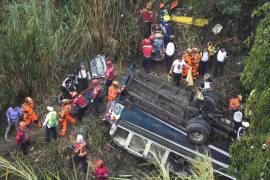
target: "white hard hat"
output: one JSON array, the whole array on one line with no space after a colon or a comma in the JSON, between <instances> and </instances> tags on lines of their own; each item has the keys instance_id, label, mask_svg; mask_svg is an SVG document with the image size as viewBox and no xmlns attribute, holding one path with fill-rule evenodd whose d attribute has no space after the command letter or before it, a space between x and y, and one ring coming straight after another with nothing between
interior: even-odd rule
<instances>
[{"instance_id":1,"label":"white hard hat","mask_svg":"<svg viewBox=\"0 0 270 180\"><path fill-rule=\"evenodd\" d=\"M249 122L247 122L243 121L242 124L243 127L248 128L249 126Z\"/></svg>"},{"instance_id":2,"label":"white hard hat","mask_svg":"<svg viewBox=\"0 0 270 180\"><path fill-rule=\"evenodd\" d=\"M238 111L236 112L235 112L233 117L234 121L240 123L238 122L242 122L242 116L243 118L242 112Z\"/></svg>"},{"instance_id":3,"label":"white hard hat","mask_svg":"<svg viewBox=\"0 0 270 180\"><path fill-rule=\"evenodd\" d=\"M78 143L82 143L84 141L83 136L79 134L80 135L77 135L76 143L77 142Z\"/></svg>"},{"instance_id":4,"label":"white hard hat","mask_svg":"<svg viewBox=\"0 0 270 180\"><path fill-rule=\"evenodd\" d=\"M47 106L47 110L50 112L51 112L55 109L51 106Z\"/></svg>"}]
</instances>

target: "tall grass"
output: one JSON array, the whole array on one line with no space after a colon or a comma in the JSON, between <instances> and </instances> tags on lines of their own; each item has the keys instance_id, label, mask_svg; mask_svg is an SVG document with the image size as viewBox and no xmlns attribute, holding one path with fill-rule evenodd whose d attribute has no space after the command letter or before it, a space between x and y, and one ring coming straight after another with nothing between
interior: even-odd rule
<instances>
[{"instance_id":1,"label":"tall grass","mask_svg":"<svg viewBox=\"0 0 270 180\"><path fill-rule=\"evenodd\" d=\"M82 60L103 52L121 62L130 60L136 52L139 39L138 17L132 13L136 5L128 8L126 0L83 0L71 1L56 8L51 0L30 0L28 1L17 1L7 4L4 8L5 10L4 21L1 25L0 58L0 99L1 105L10 103L10 100L18 95L32 95L41 100L45 93L53 92L53 90L66 73L71 70Z\"/></svg>"},{"instance_id":2,"label":"tall grass","mask_svg":"<svg viewBox=\"0 0 270 180\"><path fill-rule=\"evenodd\" d=\"M154 173L148 174L146 174L142 172L143 178L149 180L169 180L173 179L202 180L214 180L214 172L210 157L208 156L200 157L198 156L194 161L190 162L190 166L189 173L191 175L185 176L184 175L177 173L173 173L173 170L169 162L165 163L166 164L162 163L162 153L158 151L154 151L150 150L150 152L153 158L153 161L149 164L154 166L156 170L152 172Z\"/></svg>"}]
</instances>

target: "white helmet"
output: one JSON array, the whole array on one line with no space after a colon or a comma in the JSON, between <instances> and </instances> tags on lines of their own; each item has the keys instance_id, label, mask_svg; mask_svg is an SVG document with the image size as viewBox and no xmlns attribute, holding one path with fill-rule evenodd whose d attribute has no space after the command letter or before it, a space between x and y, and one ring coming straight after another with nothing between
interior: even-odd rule
<instances>
[{"instance_id":1,"label":"white helmet","mask_svg":"<svg viewBox=\"0 0 270 180\"><path fill-rule=\"evenodd\" d=\"M77 135L76 143L77 142L78 143L82 143L84 141L83 136L79 134L80 135Z\"/></svg>"},{"instance_id":2,"label":"white helmet","mask_svg":"<svg viewBox=\"0 0 270 180\"><path fill-rule=\"evenodd\" d=\"M51 112L55 109L51 106L47 106L47 110L50 112Z\"/></svg>"},{"instance_id":3,"label":"white helmet","mask_svg":"<svg viewBox=\"0 0 270 180\"><path fill-rule=\"evenodd\" d=\"M234 121L239 123L242 122L242 118L243 118L242 112L238 111L236 112L235 112L233 117Z\"/></svg>"}]
</instances>

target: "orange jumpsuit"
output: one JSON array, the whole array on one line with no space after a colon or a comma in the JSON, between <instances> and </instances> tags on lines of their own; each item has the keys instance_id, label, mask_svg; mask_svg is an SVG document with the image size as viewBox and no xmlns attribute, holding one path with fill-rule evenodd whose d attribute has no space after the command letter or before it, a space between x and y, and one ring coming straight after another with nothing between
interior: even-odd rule
<instances>
[{"instance_id":1,"label":"orange jumpsuit","mask_svg":"<svg viewBox=\"0 0 270 180\"><path fill-rule=\"evenodd\" d=\"M69 122L73 125L77 124L76 123L76 120L70 115L72 107L70 106L72 105L65 105L62 107L61 114L60 112L61 117L60 124L61 122L62 129L59 134L61 136L65 136L67 129L67 123Z\"/></svg>"},{"instance_id":2,"label":"orange jumpsuit","mask_svg":"<svg viewBox=\"0 0 270 180\"><path fill-rule=\"evenodd\" d=\"M192 55L191 55L187 53L185 53L182 57L182 58L186 63L188 66L192 67L192 57L193 59ZM185 66L184 66L182 74L184 78L185 77L186 77L188 73L189 67Z\"/></svg>"},{"instance_id":3,"label":"orange jumpsuit","mask_svg":"<svg viewBox=\"0 0 270 180\"><path fill-rule=\"evenodd\" d=\"M199 76L198 67L199 69L199 64L201 59L201 55L200 54L196 52L196 54L195 52L193 56L192 69L193 79L197 79Z\"/></svg>"},{"instance_id":4,"label":"orange jumpsuit","mask_svg":"<svg viewBox=\"0 0 270 180\"><path fill-rule=\"evenodd\" d=\"M121 92L120 90L115 87L115 85L111 85L109 88L108 93L108 104L112 101L116 100L119 95Z\"/></svg>"},{"instance_id":5,"label":"orange jumpsuit","mask_svg":"<svg viewBox=\"0 0 270 180\"><path fill-rule=\"evenodd\" d=\"M27 126L31 124L31 122L34 122L36 125L38 122L38 118L36 114L33 110L33 103L24 103L22 106L23 118L23 122L24 120Z\"/></svg>"},{"instance_id":6,"label":"orange jumpsuit","mask_svg":"<svg viewBox=\"0 0 270 180\"><path fill-rule=\"evenodd\" d=\"M240 106L240 102L238 98L231 98L233 99L229 99L229 110L239 110Z\"/></svg>"}]
</instances>

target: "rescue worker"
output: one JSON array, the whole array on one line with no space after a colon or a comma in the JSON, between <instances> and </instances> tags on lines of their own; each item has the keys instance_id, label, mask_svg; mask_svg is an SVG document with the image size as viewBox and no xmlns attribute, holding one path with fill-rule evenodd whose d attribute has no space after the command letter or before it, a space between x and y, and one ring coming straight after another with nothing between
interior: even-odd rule
<instances>
[{"instance_id":1,"label":"rescue worker","mask_svg":"<svg viewBox=\"0 0 270 180\"><path fill-rule=\"evenodd\" d=\"M144 40L143 51L143 61L142 65L147 73L148 71L149 73L151 66L151 64L152 60L151 55L154 50L154 49L151 43L151 40L147 38L147 39Z\"/></svg>"},{"instance_id":2,"label":"rescue worker","mask_svg":"<svg viewBox=\"0 0 270 180\"><path fill-rule=\"evenodd\" d=\"M106 67L105 76L105 80L106 82L105 81L106 89L107 89L109 88L113 81L115 70L111 57L110 59L106 61Z\"/></svg>"},{"instance_id":3,"label":"rescue worker","mask_svg":"<svg viewBox=\"0 0 270 180\"><path fill-rule=\"evenodd\" d=\"M101 89L99 81L96 79L95 78L92 82L92 99L94 104L95 116L98 116L99 112L99 105L101 101Z\"/></svg>"},{"instance_id":4,"label":"rescue worker","mask_svg":"<svg viewBox=\"0 0 270 180\"><path fill-rule=\"evenodd\" d=\"M79 68L77 70L76 76L77 92L79 92L79 93L88 88L89 81L91 78L90 74L87 68L86 67L85 63L81 63Z\"/></svg>"},{"instance_id":5,"label":"rescue worker","mask_svg":"<svg viewBox=\"0 0 270 180\"><path fill-rule=\"evenodd\" d=\"M193 48L192 51L192 66L191 64L192 69L192 73L193 79L197 79L199 76L199 63L200 65L201 56L198 49L197 48Z\"/></svg>"},{"instance_id":6,"label":"rescue worker","mask_svg":"<svg viewBox=\"0 0 270 180\"><path fill-rule=\"evenodd\" d=\"M170 40L169 41L169 42L166 47L165 54L165 58L164 58L166 65L167 72L169 72L173 61L175 50L175 44L173 43L173 39L172 39Z\"/></svg>"},{"instance_id":7,"label":"rescue worker","mask_svg":"<svg viewBox=\"0 0 270 180\"><path fill-rule=\"evenodd\" d=\"M63 94L62 100L63 99L72 99L71 95L70 94L71 91L75 91L76 89L74 85L73 84L75 79L75 75L71 74L62 82L62 83L60 87L60 89Z\"/></svg>"},{"instance_id":8,"label":"rescue worker","mask_svg":"<svg viewBox=\"0 0 270 180\"><path fill-rule=\"evenodd\" d=\"M71 158L69 166L71 170L72 169L74 165L78 165L80 162L82 166L81 168L82 172L86 174L87 172L88 163L87 162L87 150L86 143L82 135L78 135L76 140L76 144L74 145L74 149L73 153L74 153Z\"/></svg>"},{"instance_id":9,"label":"rescue worker","mask_svg":"<svg viewBox=\"0 0 270 180\"><path fill-rule=\"evenodd\" d=\"M16 145L18 146L20 143L21 149L24 155L28 154L27 153L28 147L30 144L30 131L25 122L23 121L22 120L19 124L19 128L16 136Z\"/></svg>"},{"instance_id":10,"label":"rescue worker","mask_svg":"<svg viewBox=\"0 0 270 180\"><path fill-rule=\"evenodd\" d=\"M209 60L209 54L207 48L204 48L202 54L201 60L199 66L199 74L203 76L204 76L207 68L207 64Z\"/></svg>"},{"instance_id":11,"label":"rescue worker","mask_svg":"<svg viewBox=\"0 0 270 180\"><path fill-rule=\"evenodd\" d=\"M5 133L5 140L8 140L8 136L7 138L9 131L10 131L12 126L14 125L16 129L17 132L18 130L18 126L19 120L21 116L21 109L17 106L11 105L13 106L9 107L6 113L7 121L8 126L7 127Z\"/></svg>"},{"instance_id":12,"label":"rescue worker","mask_svg":"<svg viewBox=\"0 0 270 180\"><path fill-rule=\"evenodd\" d=\"M109 173L105 165L104 164L103 160L99 159L100 160L97 160L95 164L96 164L95 167L95 171L93 173L94 178L95 176L95 180L107 180L109 177Z\"/></svg>"},{"instance_id":13,"label":"rescue worker","mask_svg":"<svg viewBox=\"0 0 270 180\"><path fill-rule=\"evenodd\" d=\"M43 125L46 129L45 130L46 138L46 142L49 143L50 139L50 134L52 133L54 139L57 140L57 132L56 128L58 124L57 115L56 111L54 111L54 108L50 106L47 106L48 114L47 114L44 122Z\"/></svg>"},{"instance_id":14,"label":"rescue worker","mask_svg":"<svg viewBox=\"0 0 270 180\"><path fill-rule=\"evenodd\" d=\"M192 53L192 49L188 48L190 49L187 49L185 53L183 54L182 58L187 65L191 67L192 65L192 61L193 57ZM189 68L188 70L188 67L184 67L183 69L182 76L185 77L187 76Z\"/></svg>"},{"instance_id":15,"label":"rescue worker","mask_svg":"<svg viewBox=\"0 0 270 180\"><path fill-rule=\"evenodd\" d=\"M229 99L229 108L228 106L229 110L235 111L238 111L240 108L242 99L242 95L238 94L236 98L233 98Z\"/></svg>"},{"instance_id":16,"label":"rescue worker","mask_svg":"<svg viewBox=\"0 0 270 180\"><path fill-rule=\"evenodd\" d=\"M205 74L204 77L203 85L203 89L204 91L208 91L212 90L212 84L213 82L211 76L209 74Z\"/></svg>"},{"instance_id":17,"label":"rescue worker","mask_svg":"<svg viewBox=\"0 0 270 180\"><path fill-rule=\"evenodd\" d=\"M243 121L242 124L241 128L240 126L237 132L237 140L240 140L243 135L246 134L247 129L249 126L249 122Z\"/></svg>"},{"instance_id":18,"label":"rescue worker","mask_svg":"<svg viewBox=\"0 0 270 180\"><path fill-rule=\"evenodd\" d=\"M214 73L215 77L216 77L220 76L218 75L223 76L224 66L225 59L227 58L227 53L225 49L226 48L220 48L222 49L218 51L217 56L215 71Z\"/></svg>"},{"instance_id":19,"label":"rescue worker","mask_svg":"<svg viewBox=\"0 0 270 180\"><path fill-rule=\"evenodd\" d=\"M119 85L120 85L118 81L113 81L112 85L109 87L108 94L108 104L109 106L110 102L116 100L122 91L124 90L125 86L119 87Z\"/></svg>"},{"instance_id":20,"label":"rescue worker","mask_svg":"<svg viewBox=\"0 0 270 180\"><path fill-rule=\"evenodd\" d=\"M34 111L33 109L34 107L34 103L32 99L33 98L28 97L24 99L26 100L25 101L23 105L22 106L22 111L23 121L25 121L26 125L27 126L29 127L32 121L34 123L36 128L41 128L42 126L38 119L38 117Z\"/></svg>"},{"instance_id":21,"label":"rescue worker","mask_svg":"<svg viewBox=\"0 0 270 180\"><path fill-rule=\"evenodd\" d=\"M151 27L153 19L153 14L151 10L153 8L150 6L153 6L149 3L147 3L147 7L144 9L140 11L143 16L144 28L144 37L146 38L150 36L151 34Z\"/></svg>"},{"instance_id":22,"label":"rescue worker","mask_svg":"<svg viewBox=\"0 0 270 180\"><path fill-rule=\"evenodd\" d=\"M62 101L62 108L60 114L59 112L60 116L60 123L62 127L62 129L59 134L61 136L65 136L67 129L67 124L68 122L72 124L73 125L77 124L76 123L76 121L71 115L71 113L72 107L69 100L65 99L63 100Z\"/></svg>"},{"instance_id":23,"label":"rescue worker","mask_svg":"<svg viewBox=\"0 0 270 180\"><path fill-rule=\"evenodd\" d=\"M170 70L170 74L174 75L173 76L173 80L176 84L176 86L179 86L180 84L180 80L182 80L182 74L184 66L186 66L192 68L188 65L187 65L185 61L180 58L175 60L174 61L172 65Z\"/></svg>"},{"instance_id":24,"label":"rescue worker","mask_svg":"<svg viewBox=\"0 0 270 180\"><path fill-rule=\"evenodd\" d=\"M208 66L211 71L212 67L212 66L216 52L216 48L214 44L212 42L208 42L207 45L207 49L209 54L209 58L208 65L210 66Z\"/></svg>"},{"instance_id":25,"label":"rescue worker","mask_svg":"<svg viewBox=\"0 0 270 180\"><path fill-rule=\"evenodd\" d=\"M83 117L85 111L87 110L88 106L88 101L83 95L76 93L74 94L76 95L72 98L74 98L73 100L73 104L75 107L73 108L77 110L77 116L79 121L81 121Z\"/></svg>"}]
</instances>

